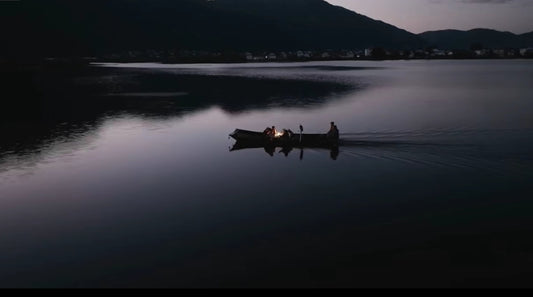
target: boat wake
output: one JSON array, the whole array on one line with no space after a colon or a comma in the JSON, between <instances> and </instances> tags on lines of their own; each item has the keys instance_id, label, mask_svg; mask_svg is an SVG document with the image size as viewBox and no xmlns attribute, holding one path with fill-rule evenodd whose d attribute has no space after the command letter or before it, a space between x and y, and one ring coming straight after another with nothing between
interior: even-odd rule
<instances>
[{"instance_id":1,"label":"boat wake","mask_svg":"<svg viewBox=\"0 0 533 297\"><path fill-rule=\"evenodd\" d=\"M393 131L370 133L345 133L341 135L340 156L348 159L371 160L398 163L429 168L458 169L497 175L530 176L533 168L533 158L528 152L533 148L533 144L527 135L531 135L531 131L514 130L433 130L429 131Z\"/></svg>"}]
</instances>

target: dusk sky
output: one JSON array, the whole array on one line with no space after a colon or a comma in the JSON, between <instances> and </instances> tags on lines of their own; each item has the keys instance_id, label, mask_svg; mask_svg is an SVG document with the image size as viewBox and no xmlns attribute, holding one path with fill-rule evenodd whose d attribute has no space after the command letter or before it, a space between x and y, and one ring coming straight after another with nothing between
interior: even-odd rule
<instances>
[{"instance_id":1,"label":"dusk sky","mask_svg":"<svg viewBox=\"0 0 533 297\"><path fill-rule=\"evenodd\" d=\"M475 28L488 28L503 31L509 31L520 34L533 31L533 0L326 0L332 4L343 6L374 19L378 19L414 33L419 33L432 30L452 29L467 30Z\"/></svg>"}]
</instances>

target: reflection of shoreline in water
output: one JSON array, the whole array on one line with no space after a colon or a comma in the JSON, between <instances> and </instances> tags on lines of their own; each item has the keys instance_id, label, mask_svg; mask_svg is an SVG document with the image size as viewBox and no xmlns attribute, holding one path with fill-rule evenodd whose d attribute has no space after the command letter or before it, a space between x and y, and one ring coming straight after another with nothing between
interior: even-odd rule
<instances>
[{"instance_id":1,"label":"reflection of shoreline in water","mask_svg":"<svg viewBox=\"0 0 533 297\"><path fill-rule=\"evenodd\" d=\"M275 108L304 108L315 107L340 97L340 95L357 90L357 86L328 81L311 81L286 78L262 78L206 75L146 70L89 67L81 69L59 69L19 70L15 74L0 72L0 76L6 83L7 89L3 90L6 100L7 108L0 110L0 131L3 137L0 147L0 162L15 158L27 158L46 150L51 144L71 139L75 141L82 135L91 134L103 120L124 115L129 115L152 119L166 119L179 117L215 106L229 113Z\"/></svg>"}]
</instances>

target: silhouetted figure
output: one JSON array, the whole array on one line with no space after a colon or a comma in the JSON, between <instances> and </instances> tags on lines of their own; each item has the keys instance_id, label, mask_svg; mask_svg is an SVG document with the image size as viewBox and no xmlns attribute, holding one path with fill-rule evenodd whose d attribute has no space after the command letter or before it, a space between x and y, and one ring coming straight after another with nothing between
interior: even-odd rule
<instances>
[{"instance_id":1,"label":"silhouetted figure","mask_svg":"<svg viewBox=\"0 0 533 297\"><path fill-rule=\"evenodd\" d=\"M270 140L274 140L274 139L276 136L277 131L276 130L275 126L271 126L273 127L271 128L269 138L270 136Z\"/></svg>"},{"instance_id":2,"label":"silhouetted figure","mask_svg":"<svg viewBox=\"0 0 533 297\"><path fill-rule=\"evenodd\" d=\"M328 134L331 134L334 130L335 125L334 122L331 122L330 124L330 128L328 132Z\"/></svg>"},{"instance_id":3,"label":"silhouetted figure","mask_svg":"<svg viewBox=\"0 0 533 297\"><path fill-rule=\"evenodd\" d=\"M330 125L330 129L327 134L327 138L331 140L338 140L339 138L339 131L337 127L334 122L331 122Z\"/></svg>"},{"instance_id":4,"label":"silhouetted figure","mask_svg":"<svg viewBox=\"0 0 533 297\"><path fill-rule=\"evenodd\" d=\"M287 130L287 132L290 139L291 137L291 140L294 134L292 130L290 129Z\"/></svg>"},{"instance_id":5,"label":"silhouetted figure","mask_svg":"<svg viewBox=\"0 0 533 297\"><path fill-rule=\"evenodd\" d=\"M290 142L291 138L292 138L293 132L289 129L290 130L285 129L281 130L283 131L281 137L280 137L283 141Z\"/></svg>"},{"instance_id":6,"label":"silhouetted figure","mask_svg":"<svg viewBox=\"0 0 533 297\"><path fill-rule=\"evenodd\" d=\"M267 127L263 132L264 135L266 136L270 136L272 132L272 129L269 127Z\"/></svg>"},{"instance_id":7,"label":"silhouetted figure","mask_svg":"<svg viewBox=\"0 0 533 297\"><path fill-rule=\"evenodd\" d=\"M303 142L302 141L303 132L304 130L302 125L300 124L299 128L300 130L300 134L299 143Z\"/></svg>"}]
</instances>

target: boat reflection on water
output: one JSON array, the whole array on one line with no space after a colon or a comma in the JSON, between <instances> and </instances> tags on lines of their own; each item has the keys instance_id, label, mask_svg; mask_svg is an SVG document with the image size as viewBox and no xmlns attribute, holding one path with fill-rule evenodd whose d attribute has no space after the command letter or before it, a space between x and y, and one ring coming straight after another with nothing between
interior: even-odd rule
<instances>
[{"instance_id":1,"label":"boat reflection on water","mask_svg":"<svg viewBox=\"0 0 533 297\"><path fill-rule=\"evenodd\" d=\"M231 152L249 149L258 149L263 148L266 153L272 157L276 154L276 150L279 148L280 149L277 153L284 154L287 158L291 152L296 149L300 151L300 160L303 160L304 156L304 149L321 149L330 151L330 156L332 160L337 160L339 153L339 145L326 145L304 146L284 146L280 147L275 145L266 145L257 143L242 141L238 141L230 148L230 152Z\"/></svg>"},{"instance_id":2,"label":"boat reflection on water","mask_svg":"<svg viewBox=\"0 0 533 297\"><path fill-rule=\"evenodd\" d=\"M303 160L303 148L326 149L331 151L330 157L334 160L336 160L339 154L339 142L338 133L335 137L328 134L294 134L287 130L282 134L277 134L274 137L270 136L265 132L257 132L237 129L228 136L236 140L236 142L230 151L234 151L238 150L264 148L265 152L273 157L277 148L282 148L278 153L283 153L287 158L293 149L300 149L300 159Z\"/></svg>"}]
</instances>

